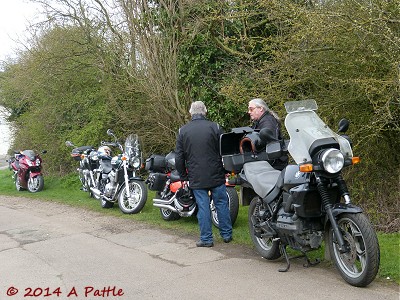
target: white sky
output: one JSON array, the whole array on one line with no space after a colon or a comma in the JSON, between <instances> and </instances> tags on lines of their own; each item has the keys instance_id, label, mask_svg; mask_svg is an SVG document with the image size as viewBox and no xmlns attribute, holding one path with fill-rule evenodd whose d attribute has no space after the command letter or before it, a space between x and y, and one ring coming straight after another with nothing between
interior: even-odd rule
<instances>
[{"instance_id":1,"label":"white sky","mask_svg":"<svg viewBox=\"0 0 400 300\"><path fill-rule=\"evenodd\" d=\"M37 15L37 8L39 7L37 4L31 3L27 0L0 0L0 61L5 59L8 56L14 57L15 47L19 47L15 40L24 40L25 36L25 29L29 24L29 22L34 23Z\"/></svg>"}]
</instances>

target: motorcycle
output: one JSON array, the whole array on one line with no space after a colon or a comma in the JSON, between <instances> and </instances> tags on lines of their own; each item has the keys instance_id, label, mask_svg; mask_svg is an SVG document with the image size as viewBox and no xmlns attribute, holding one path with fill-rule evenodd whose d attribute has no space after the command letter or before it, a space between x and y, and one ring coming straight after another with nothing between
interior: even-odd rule
<instances>
[{"instance_id":1,"label":"motorcycle","mask_svg":"<svg viewBox=\"0 0 400 300\"><path fill-rule=\"evenodd\" d=\"M159 208L162 218L167 221L177 220L181 217L189 217L197 213L197 205L192 191L189 186L189 182L181 179L175 167L175 152L171 151L167 156L154 154L149 157L146 161L145 169L150 172L146 182L149 189L156 192L156 198L153 199L153 205ZM237 218L239 207L239 201L237 193L234 186L230 186L227 182L227 194L229 202L229 207L232 225L234 224ZM217 228L219 224L215 205L210 197L210 205L213 223Z\"/></svg>"},{"instance_id":2,"label":"motorcycle","mask_svg":"<svg viewBox=\"0 0 400 300\"><path fill-rule=\"evenodd\" d=\"M267 129L263 129L259 132L242 132L240 138L234 133L223 135L220 140L223 151L227 151L227 147L240 140L238 153L224 153L223 157L225 168L235 170L241 169L236 179L236 183L246 185L254 190L255 196L250 203L248 214L249 231L253 243L258 253L268 260L274 260L284 255L286 262L286 268L278 270L284 272L290 269L290 260L286 251L287 246L302 253L300 256L305 258L307 267L316 264L320 261L311 262L307 256L307 252L320 248L324 240L326 247L325 255L332 259L342 278L351 285L361 287L368 286L374 279L378 271L380 259L380 251L377 237L371 224L361 208L352 204L347 186L342 174L344 168L359 162L359 157L354 157L350 138L344 134L350 125L345 118L339 122L339 135L331 130L316 114L317 103L313 100L285 102L286 113L285 125L290 137L290 141L279 141L274 139L272 133ZM285 153L289 153L296 164L290 164L281 171L274 169L268 161L279 157ZM265 149L260 160L255 150ZM267 160L263 156L267 153Z\"/></svg>"},{"instance_id":3,"label":"motorcycle","mask_svg":"<svg viewBox=\"0 0 400 300\"><path fill-rule=\"evenodd\" d=\"M117 201L121 211L126 214L132 214L139 213L143 208L147 200L147 189L143 179L138 174L142 164L142 155L140 142L137 134L131 134L126 138L125 147L118 141L113 131L108 128L107 134L115 138L115 142L101 142L101 146L97 151L97 155L99 159L99 167L98 169L99 179L96 187L90 187L90 190L96 199L100 199L102 208L111 208ZM111 156L111 150L109 146L118 148L122 153L115 156Z\"/></svg>"},{"instance_id":4,"label":"motorcycle","mask_svg":"<svg viewBox=\"0 0 400 300\"><path fill-rule=\"evenodd\" d=\"M96 169L97 171L99 165L98 160L96 148L92 146L83 146L77 147L70 141L66 141L65 143L67 147L75 147L71 152L71 156L74 160L79 162L79 168L77 169L80 181L82 185L81 191L82 190L89 193L90 196L93 196L90 190L91 187L96 187L98 179L96 175L97 174Z\"/></svg>"},{"instance_id":5,"label":"motorcycle","mask_svg":"<svg viewBox=\"0 0 400 300\"><path fill-rule=\"evenodd\" d=\"M39 154L32 150L25 150L23 151L14 151L14 156L8 160L10 170L13 171L13 178L17 191L21 191L26 189L30 192L34 193L42 190L44 186L44 178L42 172L42 159ZM42 153L43 154L48 152L45 149Z\"/></svg>"}]
</instances>

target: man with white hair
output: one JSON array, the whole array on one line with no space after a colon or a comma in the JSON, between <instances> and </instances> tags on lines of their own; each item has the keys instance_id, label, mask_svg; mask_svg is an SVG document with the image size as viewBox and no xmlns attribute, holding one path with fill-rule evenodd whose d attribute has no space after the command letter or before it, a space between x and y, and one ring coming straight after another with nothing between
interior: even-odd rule
<instances>
[{"instance_id":1,"label":"man with white hair","mask_svg":"<svg viewBox=\"0 0 400 300\"><path fill-rule=\"evenodd\" d=\"M182 178L188 177L189 185L193 192L198 208L197 216L200 229L200 239L196 244L197 247L210 247L214 246L213 239L209 192L211 192L215 207L216 207L220 234L226 244L232 240L232 225L230 217L229 206L225 183L225 172L219 150L219 140L220 136L223 132L219 125L206 119L207 109L202 101L196 101L191 104L189 112L192 118L190 122L181 127L178 134L176 144L176 156L175 160L176 168Z\"/></svg>"},{"instance_id":2,"label":"man with white hair","mask_svg":"<svg viewBox=\"0 0 400 300\"><path fill-rule=\"evenodd\" d=\"M270 109L263 99L259 98L254 98L249 101L248 106L248 111L250 118L253 123L252 128L259 130L265 128L269 129L272 133L274 138L283 141L283 136L281 130L281 122L278 116L275 112ZM288 163L288 157L286 154L278 158L273 160L269 160L269 162L275 169L282 170Z\"/></svg>"}]
</instances>

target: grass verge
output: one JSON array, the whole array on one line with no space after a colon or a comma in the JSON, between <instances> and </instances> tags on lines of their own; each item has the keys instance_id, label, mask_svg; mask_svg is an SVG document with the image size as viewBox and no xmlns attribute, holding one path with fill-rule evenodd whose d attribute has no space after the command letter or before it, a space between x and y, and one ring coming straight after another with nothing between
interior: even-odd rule
<instances>
[{"instance_id":1,"label":"grass verge","mask_svg":"<svg viewBox=\"0 0 400 300\"><path fill-rule=\"evenodd\" d=\"M89 197L89 194L80 190L80 186L76 174L60 178L50 177L45 177L45 183L43 191L33 194L26 191L17 192L11 177L12 173L8 170L0 170L0 194L5 195L21 197L27 197L45 201L53 201L92 210L119 217L143 222L176 232L180 232L193 235L197 237L198 233L197 219L194 217L184 218L171 222L167 222L162 219L158 208L153 207L151 199L154 197L154 193L149 190L148 200L144 208L140 213L133 215L123 215L116 204L112 209L103 209L98 201ZM379 280L393 282L400 284L400 233L396 233L386 234L378 232L378 238L380 246L381 259L379 272L377 277ZM248 207L241 206L237 220L234 226L234 239L233 243L252 247L252 243L248 231L247 217ZM323 258L323 248L310 253L310 259ZM214 236L219 237L217 229L214 227ZM290 256L295 252L290 251ZM329 264L329 262L323 262Z\"/></svg>"}]
</instances>

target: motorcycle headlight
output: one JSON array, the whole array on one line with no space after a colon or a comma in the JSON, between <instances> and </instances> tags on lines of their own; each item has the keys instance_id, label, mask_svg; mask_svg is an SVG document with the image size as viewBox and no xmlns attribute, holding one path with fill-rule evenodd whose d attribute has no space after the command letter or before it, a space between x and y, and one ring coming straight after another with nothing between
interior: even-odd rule
<instances>
[{"instance_id":1,"label":"motorcycle headlight","mask_svg":"<svg viewBox=\"0 0 400 300\"><path fill-rule=\"evenodd\" d=\"M338 172L343 168L344 164L344 157L340 150L334 149L327 149L322 155L321 159L323 166L325 170L326 171L333 174Z\"/></svg>"},{"instance_id":2,"label":"motorcycle headlight","mask_svg":"<svg viewBox=\"0 0 400 300\"><path fill-rule=\"evenodd\" d=\"M40 159L36 159L36 165L39 166L40 166Z\"/></svg>"},{"instance_id":3,"label":"motorcycle headlight","mask_svg":"<svg viewBox=\"0 0 400 300\"><path fill-rule=\"evenodd\" d=\"M136 169L140 167L141 162L139 158L137 157L132 157L130 161L130 163L135 169L136 167Z\"/></svg>"}]
</instances>

